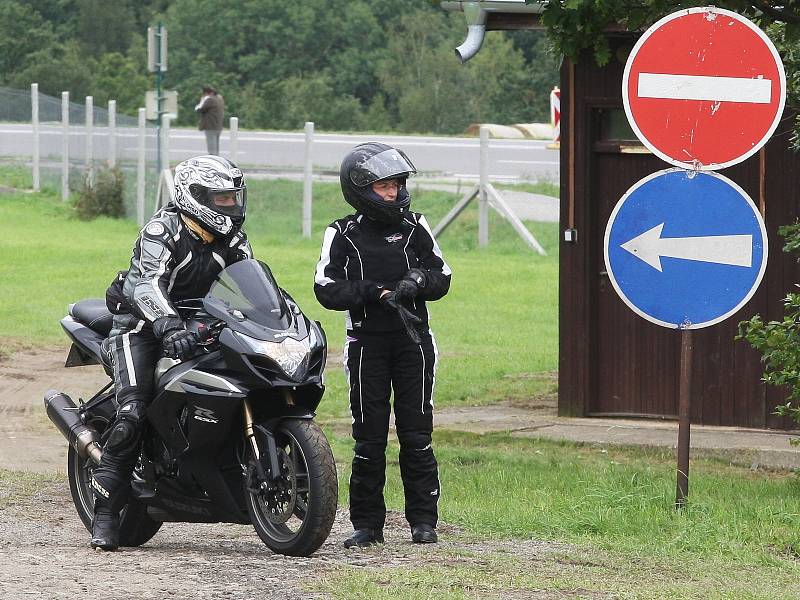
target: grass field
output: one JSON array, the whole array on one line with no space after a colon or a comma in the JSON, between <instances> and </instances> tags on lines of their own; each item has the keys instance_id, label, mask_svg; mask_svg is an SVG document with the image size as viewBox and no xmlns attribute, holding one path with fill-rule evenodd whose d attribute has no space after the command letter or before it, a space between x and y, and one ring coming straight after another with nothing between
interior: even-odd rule
<instances>
[{"instance_id":1,"label":"grass field","mask_svg":"<svg viewBox=\"0 0 800 600\"><path fill-rule=\"evenodd\" d=\"M674 511L674 454L664 451L579 445L495 434L482 436L437 430L434 437L442 477L442 521L457 527L454 538L486 540L484 550L468 555L455 550L431 550L437 559L422 567L374 569L350 568L336 570L313 587L339 598L526 598L530 597L719 598L800 598L800 482L794 474L752 471L709 460L692 462L692 498L686 511ZM437 406L478 404L551 392L549 378L534 376L557 368L557 226L530 224L550 255L544 258L528 251L507 225L493 217L490 249L476 249L475 211L466 213L439 241L454 273L451 294L430 308L441 356L436 395ZM0 342L3 346L66 344L57 322L69 301L101 295L115 271L126 266L137 227L130 222L108 220L80 223L52 195L0 195ZM300 233L300 186L296 182L256 182L251 186L247 228L257 256L271 265L280 283L292 293L311 317L322 320L333 348L343 340L343 317L320 308L312 294L313 273L323 227L346 210L334 185L316 185L313 240L302 240ZM328 391L321 408L341 474L341 500L346 503L351 441L340 431L347 412L344 381L339 365L331 364L327 374ZM438 192L421 192L413 204L435 224L458 197ZM387 504L391 509L403 509L395 442L389 449ZM540 540L558 541L557 549L530 553L525 547Z\"/></svg>"},{"instance_id":2,"label":"grass field","mask_svg":"<svg viewBox=\"0 0 800 600\"><path fill-rule=\"evenodd\" d=\"M510 395L525 395L542 390L544 385L524 374L555 369L557 358L557 230L555 224L533 224L534 232L551 254L543 258L527 249L507 224L494 215L491 225L492 243L488 250L474 250L477 240L475 211L467 211L442 237L443 251L454 272L451 294L430 306L432 324L443 359L437 380L437 403L489 402ZM137 229L133 222L104 219L84 223L72 217L70 209L48 194L3 196L0 204L0 336L8 346L67 343L58 323L70 302L89 297L101 297L114 274L128 264ZM256 256L270 265L281 285L291 292L310 317L321 320L333 348L341 348L344 340L344 314L324 310L313 297L313 276L324 226L348 212L335 184L316 184L312 240L301 238L301 185L292 181L257 181L250 185L247 229ZM415 200L415 209L424 211L434 225L458 197L440 192L421 192ZM344 381L337 364L333 366L329 380L335 391L340 391Z\"/></svg>"}]
</instances>

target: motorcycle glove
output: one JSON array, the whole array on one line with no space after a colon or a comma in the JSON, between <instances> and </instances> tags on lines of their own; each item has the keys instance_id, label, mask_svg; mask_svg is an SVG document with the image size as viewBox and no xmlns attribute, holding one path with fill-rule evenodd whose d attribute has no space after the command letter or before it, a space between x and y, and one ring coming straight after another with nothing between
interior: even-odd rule
<instances>
[{"instance_id":1,"label":"motorcycle glove","mask_svg":"<svg viewBox=\"0 0 800 600\"><path fill-rule=\"evenodd\" d=\"M414 344L421 344L421 339L419 333L415 327L423 322L422 320L412 312L402 305L396 291L382 295L381 302L385 306L396 311L400 318L406 332Z\"/></svg>"},{"instance_id":2,"label":"motorcycle glove","mask_svg":"<svg viewBox=\"0 0 800 600\"><path fill-rule=\"evenodd\" d=\"M198 346L197 341L193 333L186 330L183 320L178 317L170 316L166 316L158 318L153 324L153 329L154 335L162 340L162 346L165 356L178 359L184 360L193 356Z\"/></svg>"},{"instance_id":3,"label":"motorcycle glove","mask_svg":"<svg viewBox=\"0 0 800 600\"><path fill-rule=\"evenodd\" d=\"M418 268L414 268L409 270L403 278L399 281L395 287L395 291L398 297L401 301L405 300L412 301L417 295L420 289L424 288L427 282L427 273L423 270Z\"/></svg>"},{"instance_id":4,"label":"motorcycle glove","mask_svg":"<svg viewBox=\"0 0 800 600\"><path fill-rule=\"evenodd\" d=\"M186 360L194 356L198 345L197 341L193 333L185 329L181 330L174 330L168 333L162 340L162 346L165 356L182 360Z\"/></svg>"}]
</instances>

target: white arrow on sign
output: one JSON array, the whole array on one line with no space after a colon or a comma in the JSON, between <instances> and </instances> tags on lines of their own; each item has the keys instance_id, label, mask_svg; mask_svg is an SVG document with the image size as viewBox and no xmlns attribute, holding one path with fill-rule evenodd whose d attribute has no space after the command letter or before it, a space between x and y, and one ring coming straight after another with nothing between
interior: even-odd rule
<instances>
[{"instance_id":1,"label":"white arrow on sign","mask_svg":"<svg viewBox=\"0 0 800 600\"><path fill-rule=\"evenodd\" d=\"M662 269L660 257L667 257L745 267L752 267L752 235L729 235L675 238L661 238L664 222L621 245L621 247L660 272Z\"/></svg>"}]
</instances>

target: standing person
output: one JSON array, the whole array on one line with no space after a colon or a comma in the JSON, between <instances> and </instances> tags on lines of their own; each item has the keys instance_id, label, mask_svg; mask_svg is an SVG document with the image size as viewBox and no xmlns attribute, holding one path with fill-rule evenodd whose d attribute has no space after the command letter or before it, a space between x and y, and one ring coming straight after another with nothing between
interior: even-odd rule
<instances>
[{"instance_id":1,"label":"standing person","mask_svg":"<svg viewBox=\"0 0 800 600\"><path fill-rule=\"evenodd\" d=\"M148 405L152 399L155 367L160 357L165 355L182 360L191 359L197 347L197 341L177 312L174 305L180 300L203 297L226 265L252 257L252 251L242 228L246 209L246 186L242 172L228 160L215 156L201 156L179 163L175 170L175 200L155 215L144 227L135 243L129 269L118 277L107 292L107 306L115 314L110 343L118 408L100 463L93 471L91 482L95 497L91 547L114 551L119 546L119 511L126 504L132 472L140 452L140 444Z\"/></svg>"},{"instance_id":2,"label":"standing person","mask_svg":"<svg viewBox=\"0 0 800 600\"><path fill-rule=\"evenodd\" d=\"M358 146L345 157L340 169L340 183L344 198L357 212L331 223L325 232L315 279L314 293L325 308L346 311L345 369L348 379L354 453L350 483L350 516L355 532L343 542L345 547L366 547L382 542L386 510L383 495L385 480L385 459L390 413L390 390L394 391L395 424L400 445L399 461L405 496L405 513L415 543L435 543L440 490L438 467L432 447L433 393L437 353L434 337L429 329L426 302L441 298L449 291L451 272L423 214L410 211L411 198L406 185L407 177L417 172L405 153L384 144L372 142Z\"/></svg>"},{"instance_id":3,"label":"standing person","mask_svg":"<svg viewBox=\"0 0 800 600\"><path fill-rule=\"evenodd\" d=\"M224 102L222 97L211 85L207 85L202 88L202 93L201 98L194 110L200 114L199 130L204 131L207 143L207 150L209 155L219 155L219 139L223 128L224 110Z\"/></svg>"}]
</instances>

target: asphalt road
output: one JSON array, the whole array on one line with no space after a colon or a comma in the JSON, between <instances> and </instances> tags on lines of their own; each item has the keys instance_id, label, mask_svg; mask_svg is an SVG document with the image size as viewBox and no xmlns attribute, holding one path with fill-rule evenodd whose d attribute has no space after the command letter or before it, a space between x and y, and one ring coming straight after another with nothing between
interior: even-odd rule
<instances>
[{"instance_id":1,"label":"asphalt road","mask_svg":"<svg viewBox=\"0 0 800 600\"><path fill-rule=\"evenodd\" d=\"M476 179L479 172L479 142L477 138L460 137L359 135L315 133L312 153L315 170L336 170L343 156L356 144L370 140L385 142L407 151L421 173L449 178ZM548 141L495 139L490 141L489 158L489 178L495 181L557 181L559 170L557 151L547 148ZM304 163L305 137L303 132L279 132L239 131L237 159L240 164L252 167L272 169L302 169ZM32 125L28 124L1 124L0 129L0 156L31 158L33 151ZM206 151L204 135L197 130L172 128L168 139L171 164ZM60 160L63 138L61 124L42 124L40 128L40 156L49 160ZM117 131L117 153L121 159L135 161L137 154L137 129L119 127ZM70 129L70 156L72 160L83 160L86 150L85 127L73 125ZM107 127L95 127L92 139L92 155L101 160L108 156L109 136ZM148 161L155 158L155 136L151 128L146 138ZM230 138L227 129L221 137L221 153L226 156L230 150Z\"/></svg>"}]
</instances>

